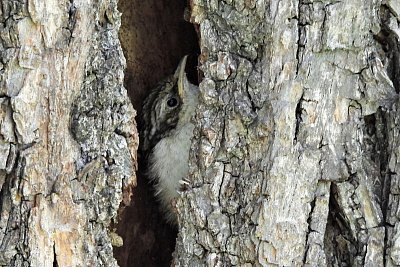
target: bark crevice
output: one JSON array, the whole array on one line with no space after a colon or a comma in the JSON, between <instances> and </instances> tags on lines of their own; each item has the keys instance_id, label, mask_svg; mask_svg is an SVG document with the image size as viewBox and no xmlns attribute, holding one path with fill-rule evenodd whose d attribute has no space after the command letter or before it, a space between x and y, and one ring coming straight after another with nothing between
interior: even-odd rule
<instances>
[{"instance_id":1,"label":"bark crevice","mask_svg":"<svg viewBox=\"0 0 400 267\"><path fill-rule=\"evenodd\" d=\"M398 29L398 25L396 29L395 23L396 17L390 7L386 5L382 5L380 11L381 23L381 27L380 32L374 35L375 40L379 43L382 48L386 62L383 62L387 70L388 75L392 82L397 94L400 94L400 36L394 31Z\"/></svg>"},{"instance_id":2,"label":"bark crevice","mask_svg":"<svg viewBox=\"0 0 400 267\"><path fill-rule=\"evenodd\" d=\"M122 22L119 36L127 63L124 83L134 107L138 112L138 118L142 116L142 106L144 99L149 93L154 88L165 78L174 72L179 62L184 55L188 55L186 70L188 78L193 84L197 84L198 70L199 39L193 25L188 22L189 5L190 1L180 0L169 1L165 0L151 0L147 1L131 0L119 0L119 9L122 13ZM176 229L167 224L160 209L151 183L146 176L146 160L143 155L139 155L138 183L137 187L132 189L132 200L121 205L119 212L119 220L116 226L117 232L124 240L124 246L114 249L114 253L121 267L130 266L170 266L173 251L175 247ZM138 130L141 130L141 120L138 119ZM117 130L115 134L122 134Z\"/></svg>"}]
</instances>

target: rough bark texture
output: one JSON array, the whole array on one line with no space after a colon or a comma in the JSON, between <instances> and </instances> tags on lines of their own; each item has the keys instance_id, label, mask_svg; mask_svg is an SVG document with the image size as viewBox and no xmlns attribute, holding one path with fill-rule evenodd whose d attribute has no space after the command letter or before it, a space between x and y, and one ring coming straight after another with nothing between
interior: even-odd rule
<instances>
[{"instance_id":1,"label":"rough bark texture","mask_svg":"<svg viewBox=\"0 0 400 267\"><path fill-rule=\"evenodd\" d=\"M399 90L399 30L400 9L398 1L362 0L348 1L296 1L292 0L272 1L217 1L193 0L191 4L191 19L200 29L201 69L205 76L200 85L202 101L196 116L196 138L192 145L190 179L192 183L179 200L180 228L175 255L175 266L389 266L400 265L399 186L399 170L400 166L398 94Z\"/></svg>"},{"instance_id":2,"label":"rough bark texture","mask_svg":"<svg viewBox=\"0 0 400 267\"><path fill-rule=\"evenodd\" d=\"M398 95L400 87L400 54L399 35L400 6L397 0L310 1L302 0L249 0L243 1L191 0L191 20L199 29L201 70L205 75L200 85L201 102L196 115L197 126L192 146L190 184L177 203L180 224L174 262L177 266L400 266L399 196L400 192L400 120ZM3 0L0 5L0 63L0 266L116 266L111 244L122 245L119 237L107 229L122 200L127 205L135 177L137 138L132 107L122 84L125 63L117 36L120 20L115 0L83 1L28 0L12 1ZM144 76L135 82L140 88L156 64L141 68L138 62L132 69ZM162 70L172 69L176 66L171 58ZM162 54L155 53L152 58L160 61ZM138 103L137 93L130 96Z\"/></svg>"},{"instance_id":3,"label":"rough bark texture","mask_svg":"<svg viewBox=\"0 0 400 267\"><path fill-rule=\"evenodd\" d=\"M121 243L118 237L107 229L124 196L128 202L130 189L135 182L136 149L138 141L134 119L135 114L123 85L123 74L125 62L117 35L120 23L120 16L114 0L94 1L41 1L37 0L17 1L3 0L0 5L1 74L0 105L0 266L117 266L112 250L111 241L115 244Z\"/></svg>"}]
</instances>

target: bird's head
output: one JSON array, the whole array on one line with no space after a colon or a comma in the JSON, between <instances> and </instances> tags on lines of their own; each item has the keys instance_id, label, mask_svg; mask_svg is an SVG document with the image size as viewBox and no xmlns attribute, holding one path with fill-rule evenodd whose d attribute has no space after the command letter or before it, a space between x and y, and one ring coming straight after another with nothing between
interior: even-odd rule
<instances>
[{"instance_id":1,"label":"bird's head","mask_svg":"<svg viewBox=\"0 0 400 267\"><path fill-rule=\"evenodd\" d=\"M198 87L190 83L186 76L185 69L187 56L184 56L180 62L174 74L170 76L160 83L151 92L144 102L143 111L143 122L144 126L142 140L142 149L146 150L150 149L161 139L173 133L178 128L190 122L195 110L198 100Z\"/></svg>"}]
</instances>

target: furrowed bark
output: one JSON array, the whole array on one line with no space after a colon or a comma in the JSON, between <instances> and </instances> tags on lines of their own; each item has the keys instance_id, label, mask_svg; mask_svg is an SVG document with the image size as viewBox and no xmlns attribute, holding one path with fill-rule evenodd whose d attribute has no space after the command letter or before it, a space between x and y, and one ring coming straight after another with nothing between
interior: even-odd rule
<instances>
[{"instance_id":1,"label":"furrowed bark","mask_svg":"<svg viewBox=\"0 0 400 267\"><path fill-rule=\"evenodd\" d=\"M116 1L42 1L31 0L27 1L2 1L0 17L2 22L0 31L1 47L0 128L0 241L0 266L118 266L113 256L110 236L116 237L107 229L117 210L123 197L129 198L129 187L135 183L136 150L138 141L134 120L135 114L122 84L125 62L117 35L121 17L116 8ZM122 194L123 189L127 189L127 194Z\"/></svg>"},{"instance_id":2,"label":"furrowed bark","mask_svg":"<svg viewBox=\"0 0 400 267\"><path fill-rule=\"evenodd\" d=\"M201 101L195 120L197 125L191 151L189 184L176 204L180 223L173 265L178 266L400 266L399 207L400 130L399 126L400 54L399 36L400 6L396 0L315 1L295 0L269 1L217 1L191 0L191 21L198 30L200 43ZM117 33L121 22L115 0L93 1L28 1L2 1L0 12L1 67L0 108L0 266L118 266L113 256L112 245L122 245L121 239L109 227L121 202L127 205L135 178L137 139L134 111L122 84L125 64ZM142 92L131 91L132 102L139 103ZM162 54L160 48L147 66L149 70ZM141 77L147 77L147 71L138 64L132 70L141 69ZM174 60L169 60L157 74L161 74ZM158 239L150 237L152 248ZM144 233L131 233L136 237Z\"/></svg>"},{"instance_id":3,"label":"furrowed bark","mask_svg":"<svg viewBox=\"0 0 400 267\"><path fill-rule=\"evenodd\" d=\"M179 202L180 226L175 261L176 266L389 266L399 265L397 199L399 152L398 98L399 88L399 7L396 1L227 1L212 1L194 0L191 4L191 20L200 28L201 70L205 74L200 86L202 101L197 116L196 140L192 144L190 185Z\"/></svg>"}]
</instances>

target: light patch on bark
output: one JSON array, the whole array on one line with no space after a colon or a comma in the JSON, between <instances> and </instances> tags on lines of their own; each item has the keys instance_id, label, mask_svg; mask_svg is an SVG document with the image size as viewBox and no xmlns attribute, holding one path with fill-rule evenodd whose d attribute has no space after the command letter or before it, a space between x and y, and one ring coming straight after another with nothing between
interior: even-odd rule
<instances>
[{"instance_id":1,"label":"light patch on bark","mask_svg":"<svg viewBox=\"0 0 400 267\"><path fill-rule=\"evenodd\" d=\"M125 62L119 43L117 33L120 21L115 1L104 1L100 4L83 1L41 1L32 0L23 2L3 1L1 19L3 23L0 36L1 40L2 65L0 97L0 179L1 193L0 238L2 245L0 249L0 265L11 266L107 266L117 266L113 253L107 227L115 216L123 196L122 190L135 184L136 151L138 142L134 120L135 113L122 86ZM92 125L76 123L85 118L93 118L100 124ZM80 105L88 107L91 102L91 114L87 117ZM82 139L82 130L89 137L97 137L90 140Z\"/></svg>"}]
</instances>

